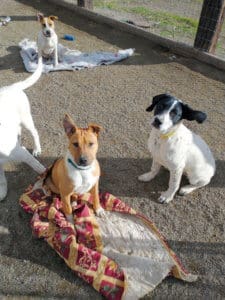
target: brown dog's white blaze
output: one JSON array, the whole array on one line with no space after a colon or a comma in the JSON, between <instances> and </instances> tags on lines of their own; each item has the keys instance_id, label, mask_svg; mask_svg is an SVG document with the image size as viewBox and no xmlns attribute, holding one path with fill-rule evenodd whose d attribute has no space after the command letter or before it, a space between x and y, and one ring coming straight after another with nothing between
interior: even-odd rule
<instances>
[{"instance_id":1,"label":"brown dog's white blaze","mask_svg":"<svg viewBox=\"0 0 225 300\"><path fill-rule=\"evenodd\" d=\"M87 128L78 128L74 123L70 116L66 113L63 123L64 129L66 133L69 140L69 150L76 164L83 166L89 165L95 160L98 149L98 139L100 131L102 127L96 124L89 124Z\"/></svg>"}]
</instances>

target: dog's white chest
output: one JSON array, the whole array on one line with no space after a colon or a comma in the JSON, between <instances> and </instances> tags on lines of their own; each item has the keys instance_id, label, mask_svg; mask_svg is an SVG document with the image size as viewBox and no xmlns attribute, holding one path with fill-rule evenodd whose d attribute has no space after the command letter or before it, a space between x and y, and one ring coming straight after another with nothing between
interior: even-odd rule
<instances>
[{"instance_id":1,"label":"dog's white chest","mask_svg":"<svg viewBox=\"0 0 225 300\"><path fill-rule=\"evenodd\" d=\"M43 57L44 56L51 56L55 50L55 49L57 46L57 36L56 34L52 34L51 38L47 38L43 36L41 32L40 31L38 38L38 47L41 49Z\"/></svg>"},{"instance_id":2,"label":"dog's white chest","mask_svg":"<svg viewBox=\"0 0 225 300\"><path fill-rule=\"evenodd\" d=\"M161 152L163 151L161 142L159 138L154 134L151 133L148 141L148 146L149 150L154 158L155 159L162 162L162 154Z\"/></svg>"},{"instance_id":3,"label":"dog's white chest","mask_svg":"<svg viewBox=\"0 0 225 300\"><path fill-rule=\"evenodd\" d=\"M171 142L168 138L164 139L160 138L159 134L153 130L150 135L148 142L148 147L155 161L167 168L169 167L169 165L178 159L183 159L182 151L179 151L178 148L180 149L180 139L176 137L171 140Z\"/></svg>"},{"instance_id":4,"label":"dog's white chest","mask_svg":"<svg viewBox=\"0 0 225 300\"><path fill-rule=\"evenodd\" d=\"M46 55L51 55L55 49L55 43L50 39L51 40L47 40L43 43L42 50L43 54Z\"/></svg>"},{"instance_id":5,"label":"dog's white chest","mask_svg":"<svg viewBox=\"0 0 225 300\"><path fill-rule=\"evenodd\" d=\"M75 169L72 165L68 164L67 166L69 178L71 179L74 185L74 192L81 195L82 194L89 192L94 185L95 185L99 178L99 176L94 176L93 174L94 170L94 166L92 166L87 170L79 170Z\"/></svg>"}]
</instances>

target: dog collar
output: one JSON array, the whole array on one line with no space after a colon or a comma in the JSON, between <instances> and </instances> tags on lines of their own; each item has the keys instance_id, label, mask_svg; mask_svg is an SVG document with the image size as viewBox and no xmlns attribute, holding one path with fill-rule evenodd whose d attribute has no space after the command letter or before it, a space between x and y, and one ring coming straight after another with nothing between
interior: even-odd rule
<instances>
[{"instance_id":1,"label":"dog collar","mask_svg":"<svg viewBox=\"0 0 225 300\"><path fill-rule=\"evenodd\" d=\"M71 164L75 169L80 170L87 170L91 168L91 165L85 166L80 166L78 165L73 161L69 158L67 160L69 164Z\"/></svg>"},{"instance_id":2,"label":"dog collar","mask_svg":"<svg viewBox=\"0 0 225 300\"><path fill-rule=\"evenodd\" d=\"M175 134L175 131L171 131L171 132L165 134L161 134L160 137L162 139L167 139L171 137Z\"/></svg>"}]
</instances>

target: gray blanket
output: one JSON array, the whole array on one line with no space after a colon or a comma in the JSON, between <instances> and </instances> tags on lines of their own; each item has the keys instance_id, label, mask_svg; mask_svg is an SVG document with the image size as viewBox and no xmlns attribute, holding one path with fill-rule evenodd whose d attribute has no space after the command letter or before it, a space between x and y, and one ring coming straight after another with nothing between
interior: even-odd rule
<instances>
[{"instance_id":1,"label":"gray blanket","mask_svg":"<svg viewBox=\"0 0 225 300\"><path fill-rule=\"evenodd\" d=\"M120 50L114 53L110 52L97 51L90 53L83 53L77 50L71 50L60 44L58 44L58 52L59 64L56 66L53 65L53 59L43 59L43 74L51 71L68 70L79 70L85 68L90 68L102 65L108 65L125 59L129 57L134 54L134 49L130 48L131 49ZM29 72L34 72L37 67L37 45L35 41L24 39L19 44L21 49L20 53L24 63L25 68Z\"/></svg>"}]
</instances>

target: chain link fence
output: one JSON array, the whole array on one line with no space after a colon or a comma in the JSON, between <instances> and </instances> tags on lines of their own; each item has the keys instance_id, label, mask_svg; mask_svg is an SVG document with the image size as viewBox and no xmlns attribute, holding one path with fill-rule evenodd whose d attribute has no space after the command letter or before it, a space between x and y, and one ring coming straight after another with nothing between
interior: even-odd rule
<instances>
[{"instance_id":1,"label":"chain link fence","mask_svg":"<svg viewBox=\"0 0 225 300\"><path fill-rule=\"evenodd\" d=\"M115 19L142 28L142 29L172 40L181 42L212 53L221 58L225 59L225 26L222 26L224 17L224 0L77 0L77 5L87 4L87 8L92 9L98 13Z\"/></svg>"}]
</instances>

